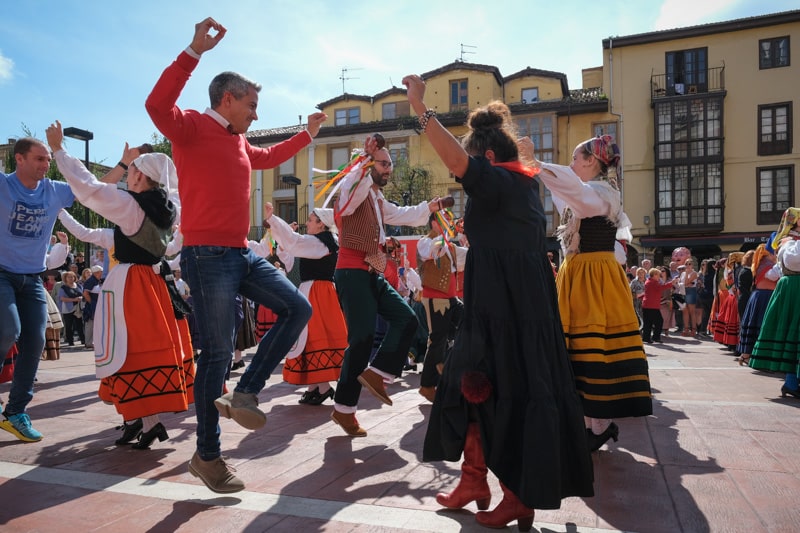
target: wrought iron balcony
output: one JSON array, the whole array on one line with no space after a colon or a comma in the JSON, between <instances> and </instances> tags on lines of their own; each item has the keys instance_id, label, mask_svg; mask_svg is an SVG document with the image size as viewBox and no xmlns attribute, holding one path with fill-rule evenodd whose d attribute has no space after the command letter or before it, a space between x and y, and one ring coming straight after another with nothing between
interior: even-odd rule
<instances>
[{"instance_id":1,"label":"wrought iron balcony","mask_svg":"<svg viewBox=\"0 0 800 533\"><path fill-rule=\"evenodd\" d=\"M687 74L680 78L674 75L656 74L651 75L651 100L669 97L679 97L712 92L725 91L724 69L725 65Z\"/></svg>"}]
</instances>

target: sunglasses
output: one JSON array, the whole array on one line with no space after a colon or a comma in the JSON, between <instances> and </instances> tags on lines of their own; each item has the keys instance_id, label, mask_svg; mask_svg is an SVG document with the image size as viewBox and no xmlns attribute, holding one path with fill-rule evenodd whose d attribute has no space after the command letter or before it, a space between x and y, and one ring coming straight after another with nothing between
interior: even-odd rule
<instances>
[{"instance_id":1,"label":"sunglasses","mask_svg":"<svg viewBox=\"0 0 800 533\"><path fill-rule=\"evenodd\" d=\"M382 160L374 160L375 165L376 164L380 164L384 169L388 169L393 167L393 165L392 161Z\"/></svg>"}]
</instances>

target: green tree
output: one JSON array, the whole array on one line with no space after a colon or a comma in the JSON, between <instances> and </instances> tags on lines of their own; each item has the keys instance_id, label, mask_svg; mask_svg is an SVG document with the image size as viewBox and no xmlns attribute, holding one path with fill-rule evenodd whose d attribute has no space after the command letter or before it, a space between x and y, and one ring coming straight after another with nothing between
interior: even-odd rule
<instances>
[{"instance_id":1,"label":"green tree","mask_svg":"<svg viewBox=\"0 0 800 533\"><path fill-rule=\"evenodd\" d=\"M390 180L383 190L384 196L389 200L401 206L412 206L431 198L431 187L432 177L429 169L421 165L411 165L407 158L398 158ZM414 235L427 233L427 228L423 226L418 228L388 226L387 231L390 235Z\"/></svg>"},{"instance_id":2,"label":"green tree","mask_svg":"<svg viewBox=\"0 0 800 533\"><path fill-rule=\"evenodd\" d=\"M155 152L163 153L167 155L171 158L172 156L172 149L170 141L165 137L157 133L153 133L151 139L151 143L150 143L153 147Z\"/></svg>"}]
</instances>

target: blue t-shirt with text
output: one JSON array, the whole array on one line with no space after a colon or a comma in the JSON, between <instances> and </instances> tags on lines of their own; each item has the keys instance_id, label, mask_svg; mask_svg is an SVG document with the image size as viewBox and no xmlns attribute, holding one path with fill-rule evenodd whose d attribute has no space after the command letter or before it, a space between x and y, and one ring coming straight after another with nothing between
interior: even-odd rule
<instances>
[{"instance_id":1,"label":"blue t-shirt with text","mask_svg":"<svg viewBox=\"0 0 800 533\"><path fill-rule=\"evenodd\" d=\"M35 274L46 270L46 254L58 213L63 208L71 206L74 200L74 195L66 183L42 179L33 190L23 186L15 173L8 175L0 172L0 219L3 225L0 229L0 268L12 273L23 274Z\"/></svg>"}]
</instances>

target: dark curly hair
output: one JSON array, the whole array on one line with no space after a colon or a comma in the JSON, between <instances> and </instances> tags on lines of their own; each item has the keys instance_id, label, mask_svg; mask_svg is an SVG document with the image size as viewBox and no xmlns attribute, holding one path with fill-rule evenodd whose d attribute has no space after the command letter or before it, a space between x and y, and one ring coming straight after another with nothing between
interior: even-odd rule
<instances>
[{"instance_id":1,"label":"dark curly hair","mask_svg":"<svg viewBox=\"0 0 800 533\"><path fill-rule=\"evenodd\" d=\"M516 141L517 135L517 129L511 118L510 110L505 103L498 101L493 101L485 106L477 108L470 113L467 118L467 123L469 130L462 139L462 146L471 155L484 155L487 150L493 150L497 162L505 162L517 160L519 153Z\"/></svg>"}]
</instances>

